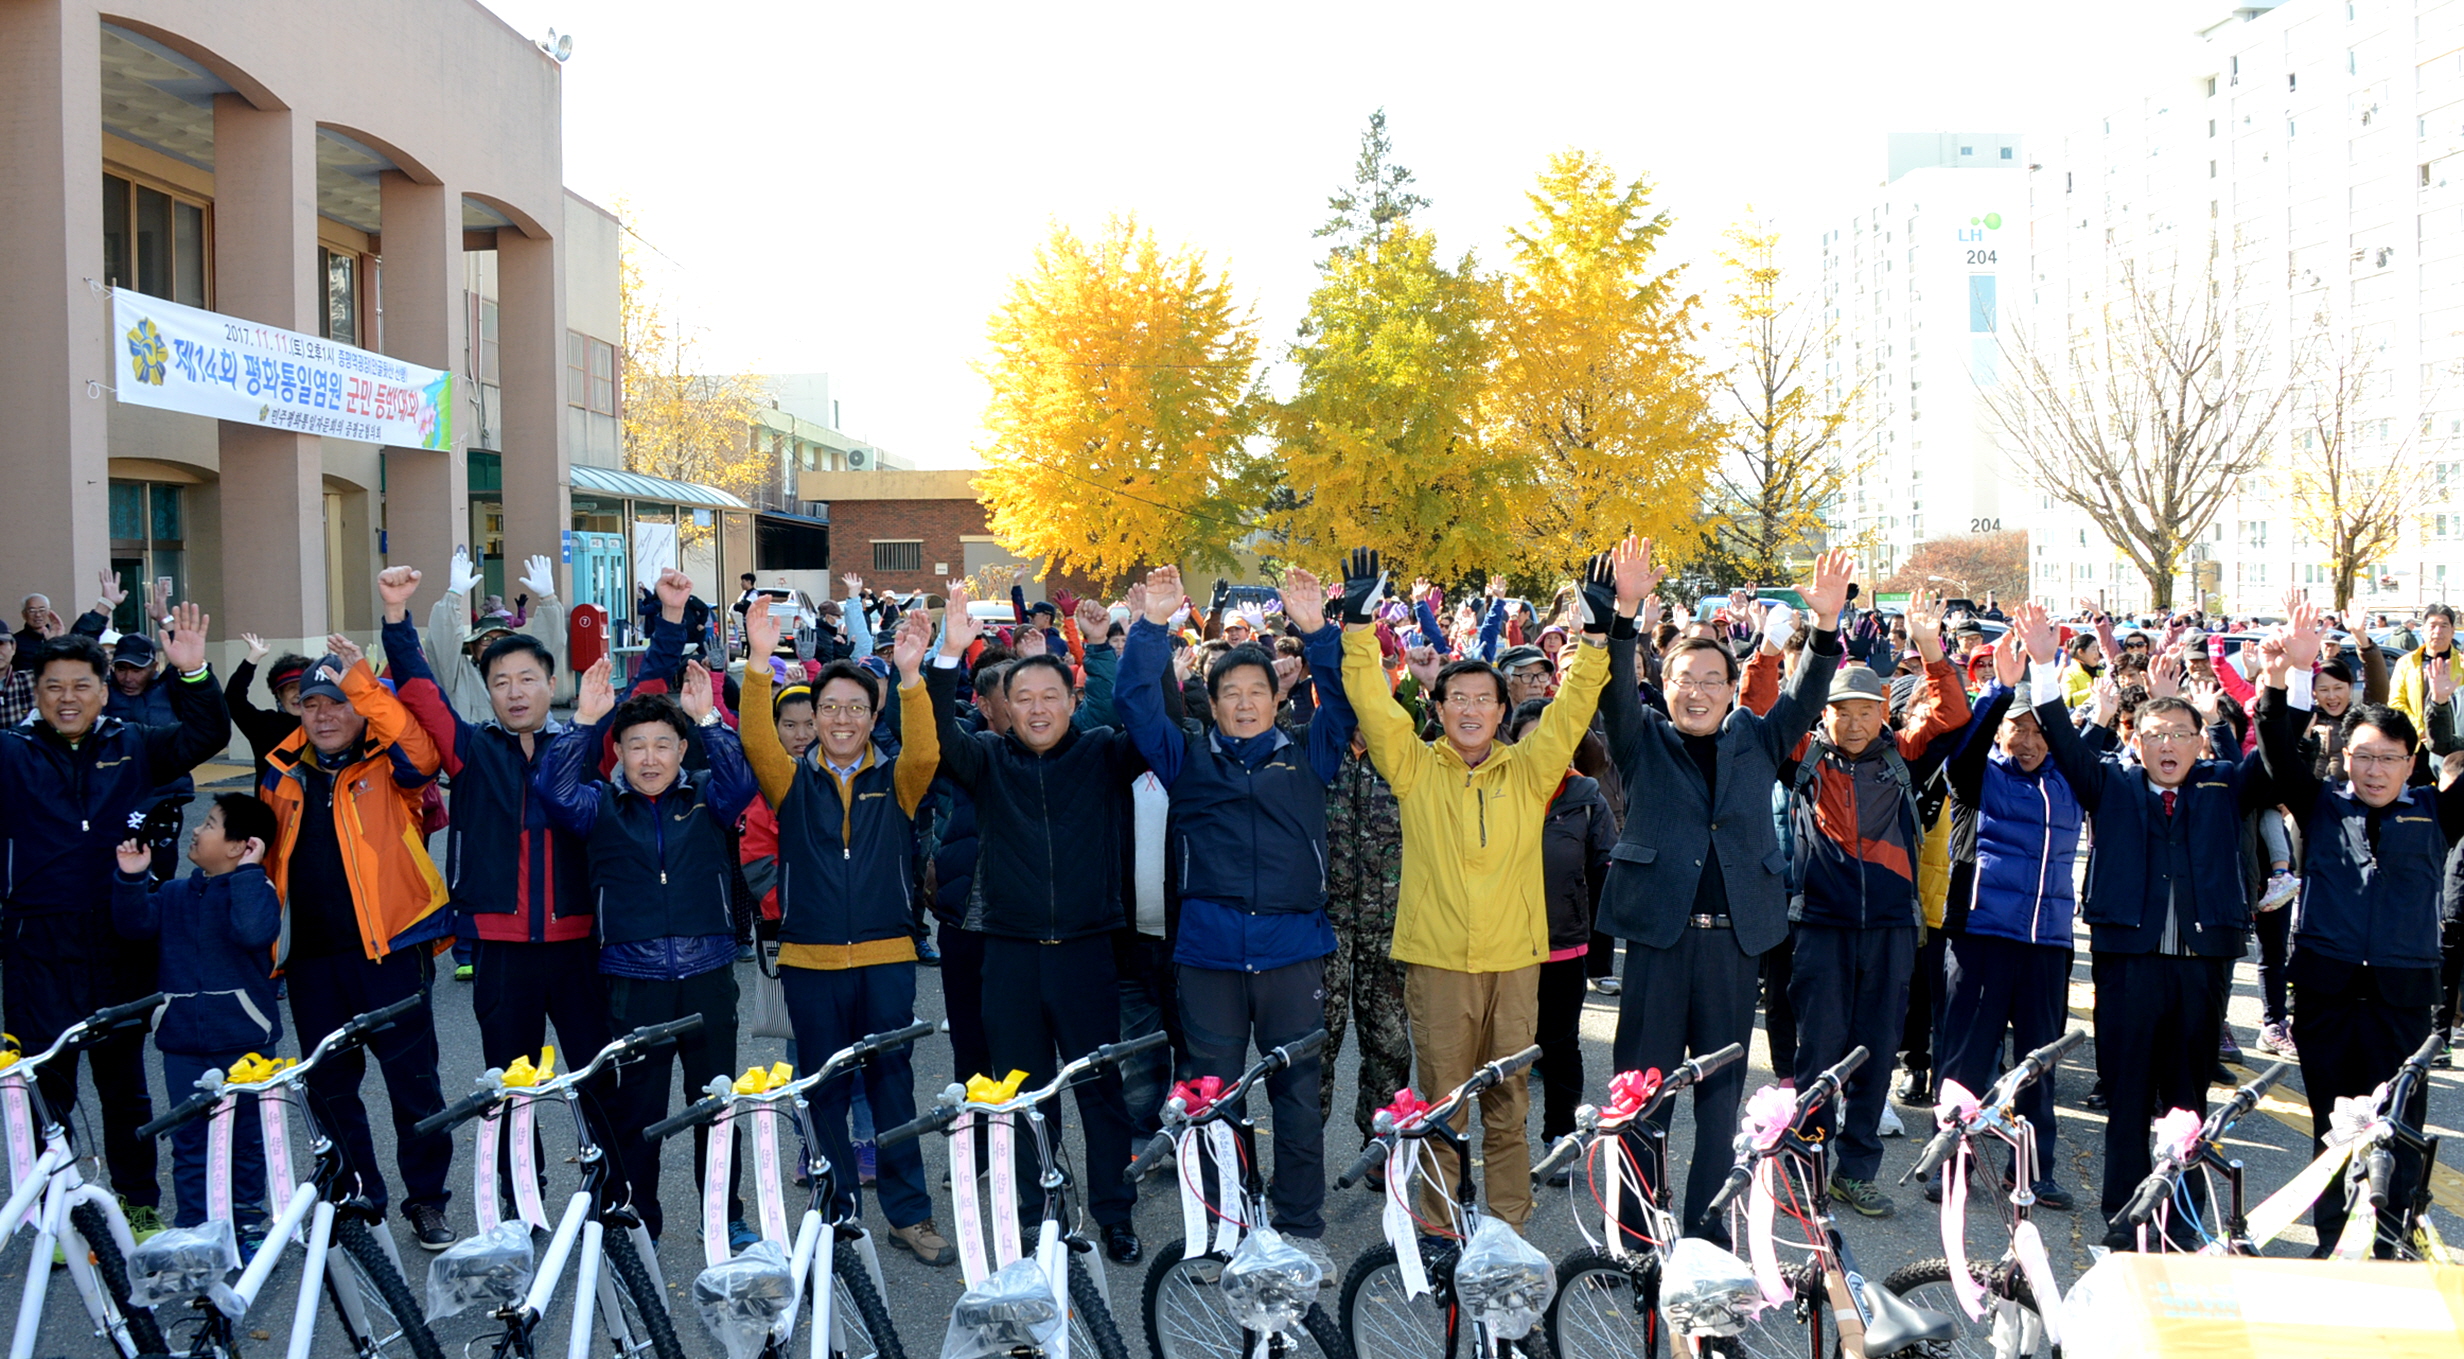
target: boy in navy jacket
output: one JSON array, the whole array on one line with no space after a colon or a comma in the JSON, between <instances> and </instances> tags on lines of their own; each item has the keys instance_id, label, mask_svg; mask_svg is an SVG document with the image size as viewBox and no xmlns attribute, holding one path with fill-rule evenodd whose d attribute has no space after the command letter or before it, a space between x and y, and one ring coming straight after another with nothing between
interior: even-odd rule
<instances>
[{"instance_id":1,"label":"boy in navy jacket","mask_svg":"<svg viewBox=\"0 0 2464 1359\"><path fill-rule=\"evenodd\" d=\"M188 854L196 872L150 891L151 849L133 838L119 844L111 907L114 926L125 939L158 939L159 985L168 998L154 1034L166 1088L174 1102L185 1099L208 1069L226 1070L249 1053L271 1054L283 1034L272 972L282 925L280 901L261 864L277 829L272 808L247 794L221 794L191 837ZM238 1231L251 1242L262 1236L267 1213L262 1144L252 1096L234 1112L232 1204ZM186 1122L172 1134L177 1227L192 1227L206 1222L207 1120Z\"/></svg>"}]
</instances>

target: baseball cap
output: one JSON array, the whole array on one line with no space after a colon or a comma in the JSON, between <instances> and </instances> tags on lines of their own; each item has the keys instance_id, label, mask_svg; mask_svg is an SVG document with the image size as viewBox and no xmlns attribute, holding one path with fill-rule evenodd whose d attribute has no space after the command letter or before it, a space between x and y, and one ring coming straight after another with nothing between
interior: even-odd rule
<instances>
[{"instance_id":1,"label":"baseball cap","mask_svg":"<svg viewBox=\"0 0 2464 1359\"><path fill-rule=\"evenodd\" d=\"M320 695L337 702L349 702L348 696L342 689L336 679L328 677L342 675L348 668L337 656L329 654L318 659L301 677L298 698L303 702L312 696Z\"/></svg>"},{"instance_id":2,"label":"baseball cap","mask_svg":"<svg viewBox=\"0 0 2464 1359\"><path fill-rule=\"evenodd\" d=\"M1888 702L1889 694L1884 680L1871 669L1862 665L1843 666L1834 673L1825 704L1861 700Z\"/></svg>"},{"instance_id":3,"label":"baseball cap","mask_svg":"<svg viewBox=\"0 0 2464 1359\"><path fill-rule=\"evenodd\" d=\"M1547 667L1553 674L1555 666L1537 645L1519 645L1510 648L1500 655L1496 663L1499 670L1510 674L1522 666L1536 663Z\"/></svg>"},{"instance_id":4,"label":"baseball cap","mask_svg":"<svg viewBox=\"0 0 2464 1359\"><path fill-rule=\"evenodd\" d=\"M277 691L287 684L296 684L301 681L307 668L304 662L295 660L288 664L276 664L268 673L267 683L270 689Z\"/></svg>"},{"instance_id":5,"label":"baseball cap","mask_svg":"<svg viewBox=\"0 0 2464 1359\"><path fill-rule=\"evenodd\" d=\"M114 650L113 664L140 667L150 667L156 659L156 649L152 640L142 633L126 633L121 636Z\"/></svg>"}]
</instances>

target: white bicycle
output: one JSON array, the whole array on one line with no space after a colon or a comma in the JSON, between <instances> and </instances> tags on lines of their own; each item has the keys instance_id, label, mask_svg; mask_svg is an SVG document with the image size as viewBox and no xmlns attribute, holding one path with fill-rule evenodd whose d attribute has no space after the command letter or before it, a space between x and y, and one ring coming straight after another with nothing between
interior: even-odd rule
<instances>
[{"instance_id":1,"label":"white bicycle","mask_svg":"<svg viewBox=\"0 0 2464 1359\"><path fill-rule=\"evenodd\" d=\"M70 1026L41 1054L13 1057L0 1071L0 1114L4 1114L13 1190L0 1214L0 1241L31 1221L35 1235L9 1359L31 1359L47 1298L51 1272L45 1264L57 1244L96 1334L130 1358L162 1350L162 1339L151 1315L130 1306L125 1260L136 1244L115 1194L83 1179L63 1122L42 1098L35 1078L41 1067L64 1052L85 1048L129 1029L144 1029L165 998L160 994L104 1010ZM38 1130L43 1151L34 1153Z\"/></svg>"},{"instance_id":2,"label":"white bicycle","mask_svg":"<svg viewBox=\"0 0 2464 1359\"><path fill-rule=\"evenodd\" d=\"M233 1129L240 1095L254 1095L264 1145L265 1179L276 1216L235 1283L225 1284L223 1262L203 1241L171 1253L159 1237L130 1261L144 1291L152 1291L148 1257L160 1255L166 1276L176 1272L189 1309L186 1318L174 1319L158 1303L151 1314L159 1325L192 1327L185 1347L155 1347L191 1359L227 1359L240 1353L238 1327L257 1302L290 1243L299 1240L306 1252L288 1338L287 1359L308 1359L317 1333L319 1292L330 1301L352 1355L365 1359L442 1359L379 1210L362 1197L345 1193L345 1155L315 1113L316 1100L304 1098L306 1078L320 1063L357 1049L423 999L415 994L377 1011L355 1016L295 1063L208 1071L198 1084L200 1092L137 1132L160 1137L197 1118L209 1117L207 1195L208 1223L233 1223L232 1181ZM292 1183L287 1112L297 1104L309 1130L314 1161L308 1180Z\"/></svg>"}]
</instances>

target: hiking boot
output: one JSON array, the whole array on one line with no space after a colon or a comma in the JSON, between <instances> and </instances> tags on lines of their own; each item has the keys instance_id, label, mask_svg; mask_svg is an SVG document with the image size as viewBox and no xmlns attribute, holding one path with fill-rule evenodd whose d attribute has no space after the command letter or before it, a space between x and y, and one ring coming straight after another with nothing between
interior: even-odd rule
<instances>
[{"instance_id":1,"label":"hiking boot","mask_svg":"<svg viewBox=\"0 0 2464 1359\"><path fill-rule=\"evenodd\" d=\"M953 1246L938 1231L934 1221L928 1220L906 1227L892 1228L888 1234L892 1244L911 1253L922 1264L943 1268L956 1262L957 1254Z\"/></svg>"},{"instance_id":2,"label":"hiking boot","mask_svg":"<svg viewBox=\"0 0 2464 1359\"><path fill-rule=\"evenodd\" d=\"M167 1226L156 1207L145 1205L124 1205L124 1213L133 1239L140 1244L167 1230Z\"/></svg>"},{"instance_id":3,"label":"hiking boot","mask_svg":"<svg viewBox=\"0 0 2464 1359\"><path fill-rule=\"evenodd\" d=\"M413 1228L415 1239L421 1247L432 1252L444 1250L455 1243L457 1236L447 1224L441 1208L437 1205L421 1203L405 1206L404 1216Z\"/></svg>"},{"instance_id":4,"label":"hiking boot","mask_svg":"<svg viewBox=\"0 0 2464 1359\"><path fill-rule=\"evenodd\" d=\"M2271 1021L2262 1025L2257 1042L2260 1051L2288 1060L2298 1060L2298 1053L2288 1025L2280 1021Z\"/></svg>"},{"instance_id":5,"label":"hiking boot","mask_svg":"<svg viewBox=\"0 0 2464 1359\"><path fill-rule=\"evenodd\" d=\"M1828 1187L1831 1198L1863 1216L1876 1219L1893 1217L1896 1211L1895 1203L1880 1191L1874 1181L1835 1176Z\"/></svg>"}]
</instances>

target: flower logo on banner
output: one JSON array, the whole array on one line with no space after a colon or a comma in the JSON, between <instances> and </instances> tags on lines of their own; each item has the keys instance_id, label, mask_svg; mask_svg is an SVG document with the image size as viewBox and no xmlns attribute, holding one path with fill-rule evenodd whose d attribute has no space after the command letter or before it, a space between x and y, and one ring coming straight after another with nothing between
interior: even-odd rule
<instances>
[{"instance_id":1,"label":"flower logo on banner","mask_svg":"<svg viewBox=\"0 0 2464 1359\"><path fill-rule=\"evenodd\" d=\"M165 381L168 350L160 331L152 319L143 318L125 334L133 373L137 381L159 387Z\"/></svg>"}]
</instances>

